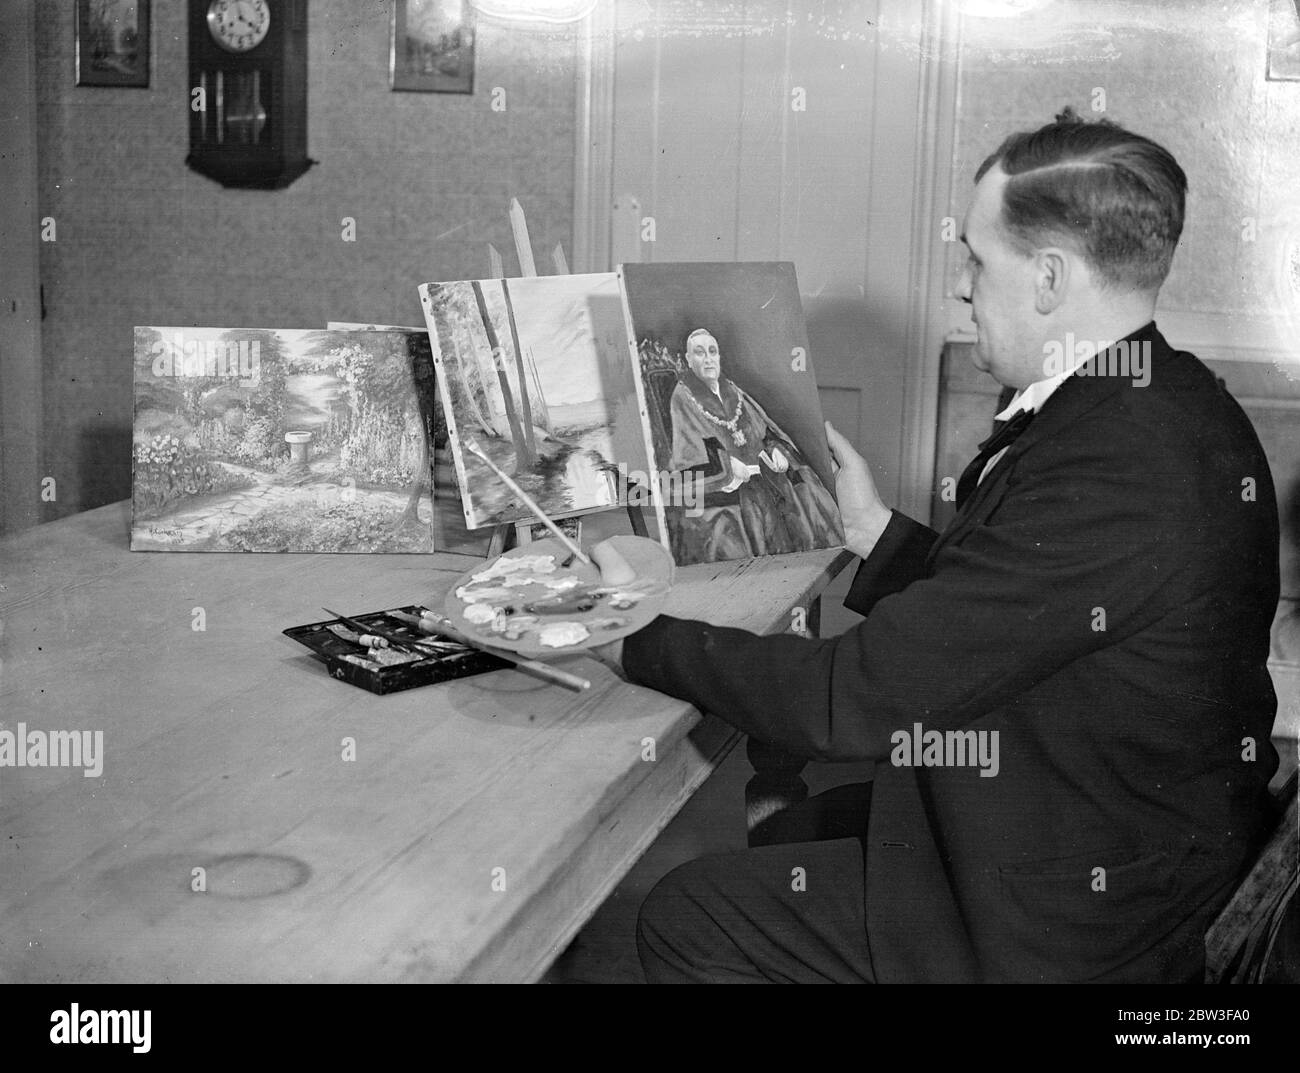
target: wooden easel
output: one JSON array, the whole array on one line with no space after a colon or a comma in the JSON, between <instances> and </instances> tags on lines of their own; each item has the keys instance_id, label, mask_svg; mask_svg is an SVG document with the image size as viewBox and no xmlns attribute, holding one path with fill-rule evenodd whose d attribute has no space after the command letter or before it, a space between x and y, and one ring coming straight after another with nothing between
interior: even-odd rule
<instances>
[{"instance_id":1,"label":"wooden easel","mask_svg":"<svg viewBox=\"0 0 1300 1073\"><path fill-rule=\"evenodd\" d=\"M538 275L523 209L517 198L512 198L509 207L509 215L521 276L534 277ZM486 552L488 558L493 558L509 548L531 543L533 522L522 521L515 523L503 523L493 528ZM648 537L648 530L640 508L627 503L626 508L634 535ZM500 252L489 242L488 251L490 279L504 279L504 267ZM569 275L567 260L561 245L557 244L551 253L556 275ZM573 518L581 519L581 514L551 519L563 528L565 522ZM526 391L526 385L521 378L521 387Z\"/></svg>"}]
</instances>

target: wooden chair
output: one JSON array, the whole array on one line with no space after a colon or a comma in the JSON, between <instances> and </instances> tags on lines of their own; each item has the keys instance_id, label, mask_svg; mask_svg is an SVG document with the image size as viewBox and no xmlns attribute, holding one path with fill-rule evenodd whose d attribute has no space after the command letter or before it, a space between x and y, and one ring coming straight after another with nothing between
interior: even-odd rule
<instances>
[{"instance_id":1,"label":"wooden chair","mask_svg":"<svg viewBox=\"0 0 1300 1073\"><path fill-rule=\"evenodd\" d=\"M1300 819L1297 812L1297 773L1293 773L1280 794L1282 810L1277 827L1247 876L1206 934L1206 983L1300 983L1300 865Z\"/></svg>"}]
</instances>

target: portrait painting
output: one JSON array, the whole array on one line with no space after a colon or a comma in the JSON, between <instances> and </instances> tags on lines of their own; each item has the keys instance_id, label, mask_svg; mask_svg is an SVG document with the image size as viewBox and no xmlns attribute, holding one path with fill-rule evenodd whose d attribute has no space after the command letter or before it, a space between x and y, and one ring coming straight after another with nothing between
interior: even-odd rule
<instances>
[{"instance_id":1,"label":"portrait painting","mask_svg":"<svg viewBox=\"0 0 1300 1073\"><path fill-rule=\"evenodd\" d=\"M658 475L656 505L662 536L679 565L803 551L838 546L844 541L834 493L834 480L794 267L788 263L665 263L621 265L620 278L649 439Z\"/></svg>"},{"instance_id":2,"label":"portrait painting","mask_svg":"<svg viewBox=\"0 0 1300 1073\"><path fill-rule=\"evenodd\" d=\"M552 517L574 516L620 505L621 471L645 469L647 452L627 343L617 276L613 272L546 277L430 283L418 287L428 326L467 528L535 520L526 506L466 444L476 445Z\"/></svg>"},{"instance_id":3,"label":"portrait painting","mask_svg":"<svg viewBox=\"0 0 1300 1073\"><path fill-rule=\"evenodd\" d=\"M136 327L134 343L133 496L132 549L157 551L426 552L433 550L430 474L438 424L433 365L426 332Z\"/></svg>"}]
</instances>

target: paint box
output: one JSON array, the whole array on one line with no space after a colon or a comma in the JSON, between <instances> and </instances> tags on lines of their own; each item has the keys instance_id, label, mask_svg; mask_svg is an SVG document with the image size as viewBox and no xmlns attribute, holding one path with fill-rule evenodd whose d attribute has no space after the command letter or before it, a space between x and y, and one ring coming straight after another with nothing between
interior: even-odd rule
<instances>
[{"instance_id":1,"label":"paint box","mask_svg":"<svg viewBox=\"0 0 1300 1073\"><path fill-rule=\"evenodd\" d=\"M329 627L342 625L337 618L288 628L281 632L308 648L325 664L330 676L380 695L508 668L511 664L495 656L474 649L448 648L447 654L390 666L368 666L355 660L366 658L366 647L338 636ZM421 633L384 611L348 616L363 625L376 627L409 640L439 640ZM396 609L418 617L423 607L412 605Z\"/></svg>"}]
</instances>

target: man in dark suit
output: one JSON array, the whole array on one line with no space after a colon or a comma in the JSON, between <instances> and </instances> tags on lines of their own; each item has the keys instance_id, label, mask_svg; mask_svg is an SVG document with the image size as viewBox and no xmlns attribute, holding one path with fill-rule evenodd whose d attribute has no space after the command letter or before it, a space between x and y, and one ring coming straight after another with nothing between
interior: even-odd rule
<instances>
[{"instance_id":1,"label":"man in dark suit","mask_svg":"<svg viewBox=\"0 0 1300 1073\"><path fill-rule=\"evenodd\" d=\"M1277 509L1267 464L1249 420L1216 379L1193 355L1172 350L1153 324L1154 305L1182 228L1186 177L1159 145L1108 123L1085 123L1068 112L1037 132L1011 136L981 167L962 236L970 254L960 287L979 332L973 362L1018 394L957 485L958 515L940 535L882 505L865 462L828 426L848 547L864 558L846 603L866 619L836 639L766 636L662 617L614 652L632 681L684 698L757 737L814 760L877 760L873 784L815 797L782 817L782 843L688 863L664 878L643 905L637 940L649 980L1074 981L1199 981L1204 933L1270 823L1267 785L1278 759L1268 740L1276 704L1265 661L1278 590Z\"/></svg>"}]
</instances>

